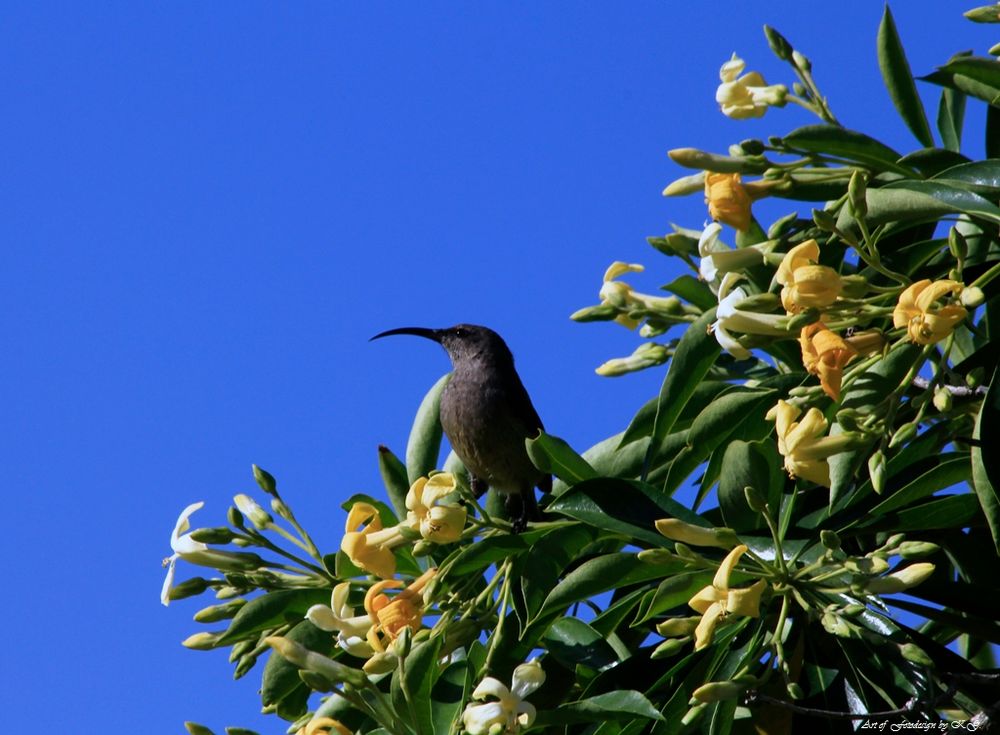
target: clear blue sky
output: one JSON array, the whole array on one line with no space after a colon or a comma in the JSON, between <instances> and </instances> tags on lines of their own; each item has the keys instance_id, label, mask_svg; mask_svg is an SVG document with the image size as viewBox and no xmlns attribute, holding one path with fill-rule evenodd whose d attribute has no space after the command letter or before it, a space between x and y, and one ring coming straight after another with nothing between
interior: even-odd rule
<instances>
[{"instance_id":1,"label":"clear blue sky","mask_svg":"<svg viewBox=\"0 0 1000 735\"><path fill-rule=\"evenodd\" d=\"M673 278L672 265L645 244L645 236L667 232L671 221L699 229L706 215L701 199L663 200L661 188L682 173L664 154L670 147L695 146L719 151L745 137L783 133L814 120L796 107L743 124L723 118L713 101L719 67L735 49L772 83L792 80L767 49L760 26L770 22L813 59L815 75L840 120L904 151L917 147L893 112L878 75L873 44L882 4L868 0L821 3L716 1L707 12L703 3L238 3L8 3L0 14L0 235L4 244L0 297L5 353L0 366L0 454L5 496L3 627L7 636L0 676L5 731L181 733L184 719L282 732L279 720L258 716L257 673L233 684L224 654L186 651L178 642L197 629L190 600L163 609L158 600L170 530L181 507L205 499L198 524L220 524L234 492L253 492L252 461L270 470L322 546L335 551L344 525L339 502L354 492L382 493L375 462L378 442L402 452L414 409L448 362L438 347L409 338L368 344L368 336L394 326L483 322L505 335L546 426L581 450L624 427L640 403L657 392L661 371L608 381L592 373L604 359L630 353L640 340L615 324L577 325L566 317L595 300L604 268L614 259L646 263L648 271L631 281L649 291ZM985 50L998 40L995 26L973 26L959 16L972 3L911 0L894 4L899 29L914 69L924 74L959 49ZM982 131L982 106L970 102L971 130Z\"/></svg>"}]
</instances>

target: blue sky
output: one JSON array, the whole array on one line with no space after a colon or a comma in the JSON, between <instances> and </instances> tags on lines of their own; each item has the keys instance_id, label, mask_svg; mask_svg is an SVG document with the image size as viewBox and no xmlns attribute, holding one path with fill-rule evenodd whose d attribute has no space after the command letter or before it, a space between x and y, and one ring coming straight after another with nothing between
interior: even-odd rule
<instances>
[{"instance_id":1,"label":"blue sky","mask_svg":"<svg viewBox=\"0 0 1000 735\"><path fill-rule=\"evenodd\" d=\"M402 325L488 324L505 336L546 426L581 450L624 427L635 410L659 388L659 370L610 381L592 372L604 359L631 353L639 338L614 324L580 325L567 320L573 310L594 303L604 268L616 258L648 265L632 282L650 292L673 278L675 266L646 245L645 236L666 233L671 222L700 229L706 214L700 197L664 201L661 188L682 173L664 152L690 145L720 151L743 138L783 133L814 120L800 109L771 110L763 120L738 123L722 117L713 101L719 67L735 49L771 83L792 81L767 48L760 26L773 24L813 60L815 77L841 121L905 152L917 147L893 111L878 74L873 43L882 5L856 0L836 4L718 0L709 14L697 3L54 3L8 4L0 15L0 86L3 90L0 236L6 244L0 298L6 356L0 364L0 442L7 509L2 541L6 595L2 618L8 637L0 679L0 700L9 732L58 726L86 734L127 727L154 735L181 732L184 719L281 732L279 720L260 717L256 674L233 684L224 654L191 652L180 646L200 605L185 600L164 610L158 599L170 531L181 507L205 499L198 523L219 524L234 493L252 491L251 462L269 469L320 545L335 551L344 525L339 503L354 492L382 493L375 458L379 442L402 453L415 406L448 364L439 348L412 339L367 343L373 333ZM994 29L962 20L965 3L913 0L893 7L914 70L924 74L962 48L983 52L997 41ZM983 109L970 102L967 129L981 136ZM929 112L936 110L936 90L925 89Z\"/></svg>"}]
</instances>

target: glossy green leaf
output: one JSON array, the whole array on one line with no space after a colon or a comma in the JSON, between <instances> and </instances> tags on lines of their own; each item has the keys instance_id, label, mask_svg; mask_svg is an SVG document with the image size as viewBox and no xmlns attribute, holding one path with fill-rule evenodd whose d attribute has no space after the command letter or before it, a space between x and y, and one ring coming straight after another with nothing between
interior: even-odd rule
<instances>
[{"instance_id":1,"label":"glossy green leaf","mask_svg":"<svg viewBox=\"0 0 1000 735\"><path fill-rule=\"evenodd\" d=\"M647 622L675 608L684 605L697 593L712 582L713 573L705 570L700 572L688 572L672 575L663 580L645 604L640 607L633 625L639 625ZM686 614L695 615L694 611L688 610Z\"/></svg>"},{"instance_id":2,"label":"glossy green leaf","mask_svg":"<svg viewBox=\"0 0 1000 735\"><path fill-rule=\"evenodd\" d=\"M907 508L875 518L869 518L860 523L852 523L849 527L840 530L845 531L850 527L866 531L883 530L894 532L902 532L949 528L969 525L982 512L975 494L960 494L937 498L925 503Z\"/></svg>"},{"instance_id":3,"label":"glossy green leaf","mask_svg":"<svg viewBox=\"0 0 1000 735\"><path fill-rule=\"evenodd\" d=\"M937 118L937 125L944 147L953 151L960 151L967 96L960 91L950 88L944 88L941 92Z\"/></svg>"},{"instance_id":4,"label":"glossy green leaf","mask_svg":"<svg viewBox=\"0 0 1000 735\"><path fill-rule=\"evenodd\" d=\"M980 161L965 163L949 168L936 175L933 180L957 187L964 187L976 193L994 198L1000 193L1000 160L988 159Z\"/></svg>"},{"instance_id":5,"label":"glossy green leaf","mask_svg":"<svg viewBox=\"0 0 1000 735\"><path fill-rule=\"evenodd\" d=\"M277 703L301 683L299 676L299 668L277 653L273 651L269 656L263 672L260 692L262 705L266 706ZM318 653L329 656L332 651L334 639L330 632L319 629L308 620L303 619L290 630L284 637Z\"/></svg>"},{"instance_id":6,"label":"glossy green leaf","mask_svg":"<svg viewBox=\"0 0 1000 735\"><path fill-rule=\"evenodd\" d=\"M392 676L392 686L394 693L394 701L398 701L399 697L394 692L398 687L406 708L398 707L397 711L405 714L407 722L413 727L417 735L434 735L435 731L431 703L430 693L436 681L438 653L443 639L439 636L414 644L402 665L396 668Z\"/></svg>"},{"instance_id":7,"label":"glossy green leaf","mask_svg":"<svg viewBox=\"0 0 1000 735\"><path fill-rule=\"evenodd\" d=\"M912 171L898 164L900 154L887 146L865 134L832 125L821 124L801 127L788 134L782 139L785 144L799 150L838 157L870 167L875 171L892 171L906 176L911 175Z\"/></svg>"},{"instance_id":8,"label":"glossy green leaf","mask_svg":"<svg viewBox=\"0 0 1000 735\"><path fill-rule=\"evenodd\" d=\"M557 620L550 626L541 640L545 647L554 658L568 668L580 665L598 669L616 662L618 657L603 635L582 620L574 617L565 617Z\"/></svg>"},{"instance_id":9,"label":"glossy green leaf","mask_svg":"<svg viewBox=\"0 0 1000 735\"><path fill-rule=\"evenodd\" d=\"M447 569L447 573L462 576L484 569L495 562L514 556L528 549L531 543L539 537L541 533L530 532L525 534L513 535L499 535L481 539L456 551L441 567L442 572Z\"/></svg>"},{"instance_id":10,"label":"glossy green leaf","mask_svg":"<svg viewBox=\"0 0 1000 735\"><path fill-rule=\"evenodd\" d=\"M409 489L409 483L405 464L387 447L379 444L378 451L378 461L379 471L388 496L397 517L404 518L407 512L405 504L405 499Z\"/></svg>"},{"instance_id":11,"label":"glossy green leaf","mask_svg":"<svg viewBox=\"0 0 1000 735\"><path fill-rule=\"evenodd\" d=\"M1000 463L995 450L1000 444L1000 383L998 379L1000 368L995 368L987 394L984 399L976 421L973 437L979 444L972 447L972 475L975 492L990 528L998 553L1000 553Z\"/></svg>"},{"instance_id":12,"label":"glossy green leaf","mask_svg":"<svg viewBox=\"0 0 1000 735\"><path fill-rule=\"evenodd\" d=\"M659 518L673 517L697 524L706 525L702 519L683 505L666 496L655 488L637 481L611 478L597 478L579 484L550 504L548 510L574 518L597 528L626 536L654 545L662 546L666 540L654 529L653 522Z\"/></svg>"},{"instance_id":13,"label":"glossy green leaf","mask_svg":"<svg viewBox=\"0 0 1000 735\"><path fill-rule=\"evenodd\" d=\"M970 464L967 458L963 457L943 462L923 474L888 497L869 511L868 516L878 516L905 507L938 491L946 489L969 480L971 472Z\"/></svg>"},{"instance_id":14,"label":"glossy green leaf","mask_svg":"<svg viewBox=\"0 0 1000 735\"><path fill-rule=\"evenodd\" d=\"M417 411L408 440L406 451L406 462L408 481L411 484L437 467L443 431L440 422L439 411L441 394L451 377L451 372L438 379L424 397Z\"/></svg>"},{"instance_id":15,"label":"glossy green leaf","mask_svg":"<svg viewBox=\"0 0 1000 735\"><path fill-rule=\"evenodd\" d=\"M879 66L887 89L899 114L918 140L925 146L933 146L933 139L923 106L917 91L910 68L889 7L885 5L877 36L877 50Z\"/></svg>"},{"instance_id":16,"label":"glossy green leaf","mask_svg":"<svg viewBox=\"0 0 1000 735\"><path fill-rule=\"evenodd\" d=\"M1000 89L1000 67L995 58L970 56L959 56L950 60L947 64L939 69L944 72L964 75L986 85Z\"/></svg>"},{"instance_id":17,"label":"glossy green leaf","mask_svg":"<svg viewBox=\"0 0 1000 735\"><path fill-rule=\"evenodd\" d=\"M564 704L555 709L539 711L534 726L554 727L582 723L597 723L612 719L628 719L639 717L651 720L663 720L662 716L642 693L632 690L617 690L574 702Z\"/></svg>"},{"instance_id":18,"label":"glossy green leaf","mask_svg":"<svg viewBox=\"0 0 1000 735\"><path fill-rule=\"evenodd\" d=\"M250 600L236 613L225 633L218 642L223 645L230 644L265 630L291 622L299 622L304 618L307 610L314 604L330 604L330 590L314 589L297 589L295 590L280 590L264 594Z\"/></svg>"},{"instance_id":19,"label":"glossy green leaf","mask_svg":"<svg viewBox=\"0 0 1000 735\"><path fill-rule=\"evenodd\" d=\"M541 431L537 437L526 439L525 444L529 456L537 468L544 472L556 475L561 480L569 486L597 476L595 470L561 438L553 436Z\"/></svg>"},{"instance_id":20,"label":"glossy green leaf","mask_svg":"<svg viewBox=\"0 0 1000 735\"><path fill-rule=\"evenodd\" d=\"M980 80L967 74L942 69L920 78L923 81L931 82L940 86L953 89L984 101L991 105L1000 103L1000 88Z\"/></svg>"},{"instance_id":21,"label":"glossy green leaf","mask_svg":"<svg viewBox=\"0 0 1000 735\"><path fill-rule=\"evenodd\" d=\"M689 326L680 340L671 361L659 395L652 433L652 441L647 452L646 465L651 465L660 443L668 434L697 386L708 372L722 349L714 336L708 333L708 327L715 319L715 309L710 309Z\"/></svg>"},{"instance_id":22,"label":"glossy green leaf","mask_svg":"<svg viewBox=\"0 0 1000 735\"><path fill-rule=\"evenodd\" d=\"M771 469L765 456L754 444L739 440L730 441L725 450L719 481L719 502L725 524L737 531L748 531L763 526L763 519L760 513L751 509L746 502L745 487L753 487L764 499L768 495L771 477Z\"/></svg>"},{"instance_id":23,"label":"glossy green leaf","mask_svg":"<svg viewBox=\"0 0 1000 735\"><path fill-rule=\"evenodd\" d=\"M927 181L910 180L897 182L877 189L868 189L866 195L868 210L866 221L871 228L889 222L901 221L910 222L934 220L947 214L967 214L994 222L1000 222L1000 209L986 199L965 188L950 185L933 180ZM841 211L837 223L839 229L848 230L857 228L854 219L845 206Z\"/></svg>"},{"instance_id":24,"label":"glossy green leaf","mask_svg":"<svg viewBox=\"0 0 1000 735\"><path fill-rule=\"evenodd\" d=\"M431 701L434 733L451 733L453 723L460 717L472 686L472 673L468 660L462 660L450 664L442 672L432 690Z\"/></svg>"},{"instance_id":25,"label":"glossy green leaf","mask_svg":"<svg viewBox=\"0 0 1000 735\"><path fill-rule=\"evenodd\" d=\"M661 288L704 310L710 309L716 306L717 298L705 282L694 278L690 275L684 274Z\"/></svg>"},{"instance_id":26,"label":"glossy green leaf","mask_svg":"<svg viewBox=\"0 0 1000 735\"><path fill-rule=\"evenodd\" d=\"M916 170L925 177L934 176L949 168L968 163L969 159L960 153L940 148L923 148L912 152L900 159L900 163Z\"/></svg>"}]
</instances>

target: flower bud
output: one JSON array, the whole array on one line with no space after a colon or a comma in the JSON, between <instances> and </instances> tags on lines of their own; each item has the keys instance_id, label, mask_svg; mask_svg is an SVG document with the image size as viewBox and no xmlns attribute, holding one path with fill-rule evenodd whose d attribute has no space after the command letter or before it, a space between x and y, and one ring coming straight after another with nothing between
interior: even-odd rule
<instances>
[{"instance_id":1,"label":"flower bud","mask_svg":"<svg viewBox=\"0 0 1000 735\"><path fill-rule=\"evenodd\" d=\"M937 386L934 391L933 400L933 404L938 411L942 413L946 413L951 410L953 403L953 398L951 393L946 386Z\"/></svg>"},{"instance_id":2,"label":"flower bud","mask_svg":"<svg viewBox=\"0 0 1000 735\"><path fill-rule=\"evenodd\" d=\"M964 17L971 21L979 23L996 23L1000 22L1000 12L997 5L980 6L969 10L963 13Z\"/></svg>"},{"instance_id":3,"label":"flower bud","mask_svg":"<svg viewBox=\"0 0 1000 735\"><path fill-rule=\"evenodd\" d=\"M783 35L768 25L764 25L764 31L768 44L774 54L782 61L787 61L792 58L793 48Z\"/></svg>"},{"instance_id":4,"label":"flower bud","mask_svg":"<svg viewBox=\"0 0 1000 735\"><path fill-rule=\"evenodd\" d=\"M668 151L668 156L677 164L689 168L718 173L735 173L752 172L757 166L749 165L742 159L713 154L693 148L679 148Z\"/></svg>"},{"instance_id":5,"label":"flower bud","mask_svg":"<svg viewBox=\"0 0 1000 735\"><path fill-rule=\"evenodd\" d=\"M216 589L215 595L217 599L230 599L239 596L243 590L235 586L226 585Z\"/></svg>"},{"instance_id":6,"label":"flower bud","mask_svg":"<svg viewBox=\"0 0 1000 735\"><path fill-rule=\"evenodd\" d=\"M329 692L335 689L336 685L324 676L316 672L307 670L299 670L298 674L300 679L313 691L322 692ZM317 734L324 731L316 730ZM226 735L232 735L228 730Z\"/></svg>"},{"instance_id":7,"label":"flower bud","mask_svg":"<svg viewBox=\"0 0 1000 735\"><path fill-rule=\"evenodd\" d=\"M687 646L691 639L690 636L679 638L671 638L664 641L656 647L650 655L650 659L657 659L669 657L674 655Z\"/></svg>"},{"instance_id":8,"label":"flower bud","mask_svg":"<svg viewBox=\"0 0 1000 735\"><path fill-rule=\"evenodd\" d=\"M913 564L886 576L869 580L865 587L868 592L878 594L888 594L900 592L920 584L932 575L936 567L933 563L922 562Z\"/></svg>"},{"instance_id":9,"label":"flower bud","mask_svg":"<svg viewBox=\"0 0 1000 735\"><path fill-rule=\"evenodd\" d=\"M365 673L370 676L375 676L392 672L398 665L398 656L394 653L388 651L383 653L377 653L365 662L362 668Z\"/></svg>"},{"instance_id":10,"label":"flower bud","mask_svg":"<svg viewBox=\"0 0 1000 735\"><path fill-rule=\"evenodd\" d=\"M701 617L696 617L671 618L656 625L656 630L659 635L666 637L670 637L689 636L693 634L698 625L701 621Z\"/></svg>"},{"instance_id":11,"label":"flower bud","mask_svg":"<svg viewBox=\"0 0 1000 735\"><path fill-rule=\"evenodd\" d=\"M820 533L821 543L828 549L835 551L841 548L841 540L835 531L828 529L823 529Z\"/></svg>"},{"instance_id":12,"label":"flower bud","mask_svg":"<svg viewBox=\"0 0 1000 735\"><path fill-rule=\"evenodd\" d=\"M273 497L270 504L272 511L277 515L287 521L292 521L293 515L291 511L281 498Z\"/></svg>"},{"instance_id":13,"label":"flower bud","mask_svg":"<svg viewBox=\"0 0 1000 735\"><path fill-rule=\"evenodd\" d=\"M218 646L224 632L220 631L215 633L205 632L195 633L182 641L182 645L193 650L210 650Z\"/></svg>"},{"instance_id":14,"label":"flower bud","mask_svg":"<svg viewBox=\"0 0 1000 735\"><path fill-rule=\"evenodd\" d=\"M618 316L619 312L618 308L610 304L602 304L583 308L571 314L570 319L575 321L582 322L608 321L612 320Z\"/></svg>"},{"instance_id":15,"label":"flower bud","mask_svg":"<svg viewBox=\"0 0 1000 735\"><path fill-rule=\"evenodd\" d=\"M786 328L789 332L800 332L801 329L817 321L821 318L821 314L819 310L814 308L807 308L790 318L787 323Z\"/></svg>"},{"instance_id":16,"label":"flower bud","mask_svg":"<svg viewBox=\"0 0 1000 735\"><path fill-rule=\"evenodd\" d=\"M256 648L257 643L256 639L246 640L240 641L232 645L229 657L229 662L234 663L246 654Z\"/></svg>"},{"instance_id":17,"label":"flower bud","mask_svg":"<svg viewBox=\"0 0 1000 735\"><path fill-rule=\"evenodd\" d=\"M860 614L866 610L866 606L859 603L850 603L841 609L841 614L847 617L854 617Z\"/></svg>"},{"instance_id":18,"label":"flower bud","mask_svg":"<svg viewBox=\"0 0 1000 735\"><path fill-rule=\"evenodd\" d=\"M646 549L637 553L637 558L645 563L656 564L664 564L677 561L678 557L673 553L665 549L655 548L653 549Z\"/></svg>"},{"instance_id":19,"label":"flower bud","mask_svg":"<svg viewBox=\"0 0 1000 735\"><path fill-rule=\"evenodd\" d=\"M681 542L675 542L675 551L677 556L681 559L687 562L699 562L703 560L703 557L695 552L688 546Z\"/></svg>"},{"instance_id":20,"label":"flower bud","mask_svg":"<svg viewBox=\"0 0 1000 735\"><path fill-rule=\"evenodd\" d=\"M745 685L732 681L709 682L696 689L693 693L689 704L704 703L727 700L733 700L739 698L746 688Z\"/></svg>"},{"instance_id":21,"label":"flower bud","mask_svg":"<svg viewBox=\"0 0 1000 735\"><path fill-rule=\"evenodd\" d=\"M837 230L836 219L830 211L813 208L812 211L812 218L817 227L827 232L834 232Z\"/></svg>"},{"instance_id":22,"label":"flower bud","mask_svg":"<svg viewBox=\"0 0 1000 735\"><path fill-rule=\"evenodd\" d=\"M232 530L224 526L219 527L201 528L191 531L189 535L192 540L203 543L220 544L225 544L229 543L233 540L234 534Z\"/></svg>"},{"instance_id":23,"label":"flower bud","mask_svg":"<svg viewBox=\"0 0 1000 735\"><path fill-rule=\"evenodd\" d=\"M269 525L273 523L272 517L255 501L245 494L237 494L234 498L234 503L243 515L249 518L255 527L261 530L265 529Z\"/></svg>"},{"instance_id":24,"label":"flower bud","mask_svg":"<svg viewBox=\"0 0 1000 735\"><path fill-rule=\"evenodd\" d=\"M704 184L705 174L704 171L680 178L672 182L662 191L662 195L666 197L673 196L682 196L700 192L704 190Z\"/></svg>"},{"instance_id":25,"label":"flower bud","mask_svg":"<svg viewBox=\"0 0 1000 735\"><path fill-rule=\"evenodd\" d=\"M897 547L897 553L903 558L909 560L922 558L936 553L941 549L938 545L930 542L912 541L904 541Z\"/></svg>"},{"instance_id":26,"label":"flower bud","mask_svg":"<svg viewBox=\"0 0 1000 735\"><path fill-rule=\"evenodd\" d=\"M683 717L681 721L682 726L687 727L696 721L703 713L708 706L708 703L701 703L694 706L690 707Z\"/></svg>"},{"instance_id":27,"label":"flower bud","mask_svg":"<svg viewBox=\"0 0 1000 735\"><path fill-rule=\"evenodd\" d=\"M261 489L268 494L278 498L275 478L272 475L255 464L252 467L254 478Z\"/></svg>"},{"instance_id":28,"label":"flower bud","mask_svg":"<svg viewBox=\"0 0 1000 735\"><path fill-rule=\"evenodd\" d=\"M227 521L236 528L240 529L244 529L244 519L241 513L234 507L229 507L227 511Z\"/></svg>"},{"instance_id":29,"label":"flower bud","mask_svg":"<svg viewBox=\"0 0 1000 735\"><path fill-rule=\"evenodd\" d=\"M238 661L234 669L233 677L236 681L241 678L251 670L256 663L257 656L247 654L241 657Z\"/></svg>"},{"instance_id":30,"label":"flower bud","mask_svg":"<svg viewBox=\"0 0 1000 735\"><path fill-rule=\"evenodd\" d=\"M968 251L968 247L966 239L957 227L952 227L949 232L948 240L948 244L951 255L960 263L964 261L967 256Z\"/></svg>"},{"instance_id":31,"label":"flower bud","mask_svg":"<svg viewBox=\"0 0 1000 735\"><path fill-rule=\"evenodd\" d=\"M197 612L194 616L195 622L209 623L232 618L243 606L247 601L243 599L237 599L226 603L207 607Z\"/></svg>"},{"instance_id":32,"label":"flower bud","mask_svg":"<svg viewBox=\"0 0 1000 735\"><path fill-rule=\"evenodd\" d=\"M797 67L805 71L811 70L811 62L807 57L795 49L792 53L792 61Z\"/></svg>"},{"instance_id":33,"label":"flower bud","mask_svg":"<svg viewBox=\"0 0 1000 735\"><path fill-rule=\"evenodd\" d=\"M206 727L197 723L189 721L183 723L189 735L214 735L213 731Z\"/></svg>"},{"instance_id":34,"label":"flower bud","mask_svg":"<svg viewBox=\"0 0 1000 735\"><path fill-rule=\"evenodd\" d=\"M844 298L853 299L863 298L869 291L870 285L867 279L863 276L855 274L841 276L842 291L841 293Z\"/></svg>"},{"instance_id":35,"label":"flower bud","mask_svg":"<svg viewBox=\"0 0 1000 735\"><path fill-rule=\"evenodd\" d=\"M884 492L886 479L886 462L884 454L881 450L877 450L869 457L868 464L868 471L872 486L876 494L880 495Z\"/></svg>"},{"instance_id":36,"label":"flower bud","mask_svg":"<svg viewBox=\"0 0 1000 735\"><path fill-rule=\"evenodd\" d=\"M824 612L821 617L821 623L824 629L831 634L840 637L847 638L851 636L851 627L844 619L832 612Z\"/></svg>"},{"instance_id":37,"label":"flower bud","mask_svg":"<svg viewBox=\"0 0 1000 735\"><path fill-rule=\"evenodd\" d=\"M891 449L906 443L916 436L918 429L918 423L912 422L903 425L897 429L890 440L888 447Z\"/></svg>"},{"instance_id":38,"label":"flower bud","mask_svg":"<svg viewBox=\"0 0 1000 735\"><path fill-rule=\"evenodd\" d=\"M669 539L698 546L707 546L730 549L737 545L738 539L732 529L723 527L709 528L694 525L675 518L658 519L654 524L657 531ZM677 553L681 555L680 546L677 546Z\"/></svg>"},{"instance_id":39,"label":"flower bud","mask_svg":"<svg viewBox=\"0 0 1000 735\"><path fill-rule=\"evenodd\" d=\"M776 294L769 292L752 294L741 300L739 304L740 309L757 312L770 312L775 310L780 304L780 297Z\"/></svg>"},{"instance_id":40,"label":"flower bud","mask_svg":"<svg viewBox=\"0 0 1000 735\"><path fill-rule=\"evenodd\" d=\"M852 213L856 219L861 220L867 216L868 210L866 199L866 179L864 174L860 170L855 170L851 177L848 188L848 199Z\"/></svg>"},{"instance_id":41,"label":"flower bud","mask_svg":"<svg viewBox=\"0 0 1000 735\"><path fill-rule=\"evenodd\" d=\"M194 577L171 587L168 594L171 601L182 599L198 595L202 593L208 588L210 584L209 580L199 577Z\"/></svg>"},{"instance_id":42,"label":"flower bud","mask_svg":"<svg viewBox=\"0 0 1000 735\"><path fill-rule=\"evenodd\" d=\"M962 305L969 309L973 309L983 304L985 300L985 296L983 292L979 287L974 286L970 286L964 288L961 292L959 298Z\"/></svg>"}]
</instances>

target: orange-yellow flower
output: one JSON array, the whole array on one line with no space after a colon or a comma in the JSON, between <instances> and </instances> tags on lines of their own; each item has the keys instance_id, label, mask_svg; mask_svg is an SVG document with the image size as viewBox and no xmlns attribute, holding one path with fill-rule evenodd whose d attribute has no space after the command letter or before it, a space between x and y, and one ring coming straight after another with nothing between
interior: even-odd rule
<instances>
[{"instance_id":1,"label":"orange-yellow flower","mask_svg":"<svg viewBox=\"0 0 1000 735\"><path fill-rule=\"evenodd\" d=\"M801 329L799 340L802 353L803 364L808 372L819 377L823 391L835 401L839 400L844 366L858 355L858 351L821 322L815 322Z\"/></svg>"},{"instance_id":2,"label":"orange-yellow flower","mask_svg":"<svg viewBox=\"0 0 1000 735\"><path fill-rule=\"evenodd\" d=\"M842 282L838 273L832 268L817 264L820 255L819 246L815 240L809 240L792 248L785 256L777 271L776 281L783 286L781 294L782 303L787 312L796 313L804 308L822 308L833 304L841 293Z\"/></svg>"},{"instance_id":3,"label":"orange-yellow flower","mask_svg":"<svg viewBox=\"0 0 1000 735\"><path fill-rule=\"evenodd\" d=\"M403 581L393 579L381 581L372 586L366 594L364 604L365 609L374 623L367 633L368 644L377 652L381 653L387 650L388 643L396 639L405 626L414 633L422 627L423 603L422 591L437 572L431 568L393 598L383 593L385 589L403 587Z\"/></svg>"},{"instance_id":4,"label":"orange-yellow flower","mask_svg":"<svg viewBox=\"0 0 1000 735\"><path fill-rule=\"evenodd\" d=\"M828 457L847 450L856 442L855 437L849 434L841 434L837 436L826 436L828 422L817 408L810 408L801 421L796 421L802 410L780 399L765 417L775 421L779 453L785 458L784 466L791 477L799 477L830 488L830 469L827 461Z\"/></svg>"},{"instance_id":5,"label":"orange-yellow flower","mask_svg":"<svg viewBox=\"0 0 1000 735\"><path fill-rule=\"evenodd\" d=\"M396 563L392 548L405 542L398 526L384 529L377 509L369 503L357 502L351 507L345 526L345 534L341 543L341 549L357 567L384 579L394 576Z\"/></svg>"},{"instance_id":6,"label":"orange-yellow flower","mask_svg":"<svg viewBox=\"0 0 1000 735\"><path fill-rule=\"evenodd\" d=\"M936 307L935 302L939 302L948 294L960 294L964 287L962 283L952 280L932 281L925 279L913 284L903 291L893 313L893 322L895 327L906 327L910 340L917 344L926 345L933 344L947 337L958 323L965 319L967 312L965 308L954 303Z\"/></svg>"},{"instance_id":7,"label":"orange-yellow flower","mask_svg":"<svg viewBox=\"0 0 1000 735\"><path fill-rule=\"evenodd\" d=\"M744 119L763 116L769 106L782 106L786 105L787 88L783 85L767 85L760 73L754 71L741 75L747 64L733 52L732 58L723 65L720 71L721 83L717 90L716 99L723 113L733 119Z\"/></svg>"},{"instance_id":8,"label":"orange-yellow flower","mask_svg":"<svg viewBox=\"0 0 1000 735\"><path fill-rule=\"evenodd\" d=\"M452 473L440 472L429 478L421 477L415 481L406 495L405 504L408 511L406 525L411 529L419 532L424 539L437 544L445 544L457 541L463 531L467 516L467 509L458 503L458 494L457 481Z\"/></svg>"},{"instance_id":9,"label":"orange-yellow flower","mask_svg":"<svg viewBox=\"0 0 1000 735\"><path fill-rule=\"evenodd\" d=\"M710 215L712 219L731 226L740 231L745 231L749 229L752 220L751 209L751 198L741 181L741 176L737 173L723 173L707 172L705 179L705 193Z\"/></svg>"},{"instance_id":10,"label":"orange-yellow flower","mask_svg":"<svg viewBox=\"0 0 1000 735\"><path fill-rule=\"evenodd\" d=\"M297 731L297 735L331 735L334 731L340 735L354 735L348 728L338 721L329 717L314 717L304 726Z\"/></svg>"},{"instance_id":11,"label":"orange-yellow flower","mask_svg":"<svg viewBox=\"0 0 1000 735\"><path fill-rule=\"evenodd\" d=\"M695 630L695 650L699 650L711 644L716 626L721 619L729 615L739 615L758 618L761 596L768 583L760 579L748 588L742 589L730 589L729 579L739 560L749 547L741 544L732 549L720 565L711 585L705 587L693 596L688 603L691 608L700 613L702 617Z\"/></svg>"}]
</instances>

